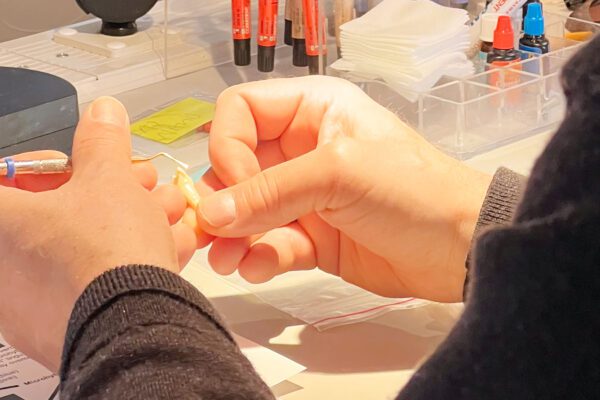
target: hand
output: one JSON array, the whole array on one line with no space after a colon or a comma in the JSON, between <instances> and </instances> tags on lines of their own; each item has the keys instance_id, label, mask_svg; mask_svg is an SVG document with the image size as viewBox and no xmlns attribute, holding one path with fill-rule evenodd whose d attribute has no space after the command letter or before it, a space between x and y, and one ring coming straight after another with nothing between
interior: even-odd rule
<instances>
[{"instance_id":1,"label":"hand","mask_svg":"<svg viewBox=\"0 0 600 400\"><path fill-rule=\"evenodd\" d=\"M128 118L124 107L114 99L102 98L93 103L83 115L74 139L72 176L17 176L14 181L2 179L0 189L0 310L0 332L14 346L54 371L58 370L67 323L76 300L93 280L107 270L127 264L148 264L179 272L179 261L184 264L193 253L196 243L194 232L178 221L186 205L183 197L174 186L161 187L149 193L156 183L156 173L150 164L132 166ZM57 157L53 151L18 156L22 159Z\"/></svg>"},{"instance_id":2,"label":"hand","mask_svg":"<svg viewBox=\"0 0 600 400\"><path fill-rule=\"evenodd\" d=\"M209 151L213 168L197 186L206 197L198 208L198 224L204 231L216 236L208 260L217 273L229 274L236 270L250 282L259 283L290 270L320 268L368 290L389 297L411 296L449 302L461 301L465 275L465 262L480 209L491 178L471 169L437 150L388 111L374 102L353 84L323 76L250 83L230 88L219 97L210 135Z\"/></svg>"}]
</instances>

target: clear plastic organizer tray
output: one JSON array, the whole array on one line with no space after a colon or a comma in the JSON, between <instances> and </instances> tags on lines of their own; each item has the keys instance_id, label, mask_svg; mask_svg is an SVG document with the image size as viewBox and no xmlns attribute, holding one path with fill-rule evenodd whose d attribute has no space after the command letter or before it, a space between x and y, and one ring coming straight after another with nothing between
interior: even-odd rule
<instances>
[{"instance_id":1,"label":"clear plastic organizer tray","mask_svg":"<svg viewBox=\"0 0 600 400\"><path fill-rule=\"evenodd\" d=\"M500 68L475 62L478 73L468 78L457 80L444 78L432 89L424 93L416 94L409 100L381 81L364 81L346 74L340 75L355 82L374 99L394 112L436 146L456 158L466 159L517 140L554 129L562 119L566 106L560 82L561 68L585 42L568 39L568 27L576 27L582 36L590 38L600 30L599 24L546 14L546 35L550 41L552 51L541 56L531 54L531 58Z\"/></svg>"},{"instance_id":2,"label":"clear plastic organizer tray","mask_svg":"<svg viewBox=\"0 0 600 400\"><path fill-rule=\"evenodd\" d=\"M465 159L537 133L552 131L564 116L565 103L560 83L560 69L585 42L573 39L587 40L600 31L600 25L545 11L546 33L552 51L545 55L522 61L503 68L492 67L475 58L476 74L464 79L442 78L432 89L424 93L410 93L406 90L399 91L379 80L371 80L326 68L321 71L353 81L374 99L394 112L433 144L456 158ZM280 10L275 68L271 73L256 72L256 42L252 44L253 59L251 66L239 67L233 65L230 26L230 3L225 0L215 0L207 10L206 3L193 0L169 0L167 23L170 31L177 32L180 42L172 43L166 33L166 76L170 78L206 67L206 63L194 61L196 57L209 55L211 65L219 71L230 85L254 80L307 75L307 69L291 66L291 47L283 45L283 30L284 2L280 0ZM331 65L337 58L332 0L319 1L326 26L317 28L319 32L324 32L320 46L327 46L326 66ZM254 23L257 11L255 6L252 11ZM178 51L185 46L186 51Z\"/></svg>"}]
</instances>

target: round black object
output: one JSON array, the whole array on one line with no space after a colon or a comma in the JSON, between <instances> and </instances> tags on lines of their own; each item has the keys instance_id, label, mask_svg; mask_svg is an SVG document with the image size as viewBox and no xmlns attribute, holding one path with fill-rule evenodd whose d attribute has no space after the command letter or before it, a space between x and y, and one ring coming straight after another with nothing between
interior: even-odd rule
<instances>
[{"instance_id":1,"label":"round black object","mask_svg":"<svg viewBox=\"0 0 600 400\"><path fill-rule=\"evenodd\" d=\"M88 14L92 14L98 17L102 20L102 28L101 33L111 36L125 36L133 34L137 32L136 20L147 13L159 0L76 0L81 9Z\"/></svg>"},{"instance_id":2,"label":"round black object","mask_svg":"<svg viewBox=\"0 0 600 400\"><path fill-rule=\"evenodd\" d=\"M14 154L31 151L48 149L61 151L67 154L71 151L73 136L78 119L78 103L76 89L68 82L56 76L37 71L19 68L0 67L0 125L0 158Z\"/></svg>"}]
</instances>

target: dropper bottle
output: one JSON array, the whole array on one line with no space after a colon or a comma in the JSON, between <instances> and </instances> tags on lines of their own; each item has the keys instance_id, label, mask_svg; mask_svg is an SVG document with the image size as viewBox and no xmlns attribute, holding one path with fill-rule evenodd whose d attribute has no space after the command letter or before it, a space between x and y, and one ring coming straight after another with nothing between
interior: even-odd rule
<instances>
[{"instance_id":1,"label":"dropper bottle","mask_svg":"<svg viewBox=\"0 0 600 400\"><path fill-rule=\"evenodd\" d=\"M497 66L505 66L520 59L520 54L514 48L514 34L510 17L505 15L498 16L498 21L494 35L493 47L492 51L488 53L487 59L487 63Z\"/></svg>"},{"instance_id":2,"label":"dropper bottle","mask_svg":"<svg viewBox=\"0 0 600 400\"><path fill-rule=\"evenodd\" d=\"M532 53L541 54L546 54L549 50L549 42L544 33L544 20L542 11L542 7L540 3L530 3L528 5L527 12L524 23L524 34L519 43L519 50Z\"/></svg>"},{"instance_id":3,"label":"dropper bottle","mask_svg":"<svg viewBox=\"0 0 600 400\"><path fill-rule=\"evenodd\" d=\"M533 3L540 3L541 5L541 1L539 0L526 0L525 4L522 7L522 11L521 9L522 15L522 24L521 28L523 31L524 27L525 20L528 10L528 6Z\"/></svg>"},{"instance_id":4,"label":"dropper bottle","mask_svg":"<svg viewBox=\"0 0 600 400\"><path fill-rule=\"evenodd\" d=\"M499 14L490 13L486 13L482 15L481 26L481 30L480 37L481 45L479 55L482 62L486 62L488 54L492 51L493 47L494 32L497 25Z\"/></svg>"}]
</instances>

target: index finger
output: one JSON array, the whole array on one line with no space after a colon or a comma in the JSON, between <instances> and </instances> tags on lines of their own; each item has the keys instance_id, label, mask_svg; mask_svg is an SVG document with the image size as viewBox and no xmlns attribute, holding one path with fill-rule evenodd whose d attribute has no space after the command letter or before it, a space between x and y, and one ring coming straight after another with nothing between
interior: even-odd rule
<instances>
[{"instance_id":1,"label":"index finger","mask_svg":"<svg viewBox=\"0 0 600 400\"><path fill-rule=\"evenodd\" d=\"M325 77L305 77L301 78L277 79L247 83L229 88L219 96L209 138L209 153L212 165L219 178L227 187L243 181L260 172L260 166L254 153L260 141L268 141L278 139L286 133L301 136L305 135L307 140L314 144L324 114L333 98L336 86L331 87L337 80Z\"/></svg>"}]
</instances>

